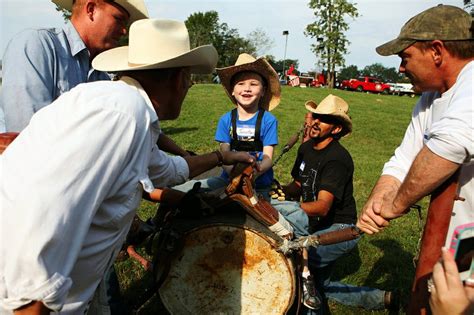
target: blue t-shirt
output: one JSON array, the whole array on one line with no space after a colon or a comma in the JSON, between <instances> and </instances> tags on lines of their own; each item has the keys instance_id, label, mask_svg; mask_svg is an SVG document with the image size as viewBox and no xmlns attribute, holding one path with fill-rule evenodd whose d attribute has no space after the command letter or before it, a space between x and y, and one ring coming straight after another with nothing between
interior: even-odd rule
<instances>
[{"instance_id":1,"label":"blue t-shirt","mask_svg":"<svg viewBox=\"0 0 474 315\"><path fill-rule=\"evenodd\" d=\"M265 111L261 121L260 138L264 146L278 145L278 136L277 132L278 124L277 119L269 112ZM229 111L220 118L216 131L215 140L221 143L231 143L232 137L232 132L231 111ZM245 121L238 120L238 114L236 123L238 140L244 140L255 136L255 128L258 112L250 119ZM271 168L256 179L256 188L270 186L273 179L273 169ZM263 152L250 152L261 160L263 157ZM223 171L222 177L228 179L227 173Z\"/></svg>"}]
</instances>

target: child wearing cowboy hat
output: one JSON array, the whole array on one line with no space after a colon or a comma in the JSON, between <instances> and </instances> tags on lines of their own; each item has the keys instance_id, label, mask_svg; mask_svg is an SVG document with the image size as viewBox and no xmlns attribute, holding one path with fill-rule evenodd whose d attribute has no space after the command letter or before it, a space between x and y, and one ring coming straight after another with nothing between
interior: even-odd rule
<instances>
[{"instance_id":1,"label":"child wearing cowboy hat","mask_svg":"<svg viewBox=\"0 0 474 315\"><path fill-rule=\"evenodd\" d=\"M236 107L222 116L219 120L214 138L220 145L220 152L237 151L247 151L256 157L259 164L259 172L255 183L257 192L269 200L269 193L273 179L272 161L274 146L278 144L277 129L277 119L269 112L279 105L281 90L277 74L270 64L263 58L256 59L249 54L241 53L234 66L216 69L221 83L230 99ZM229 174L232 166L223 166L224 170L220 177L211 177L199 180L201 191L213 191L226 186L229 182ZM197 181L193 180L172 188L182 191L189 191Z\"/></svg>"},{"instance_id":2,"label":"child wearing cowboy hat","mask_svg":"<svg viewBox=\"0 0 474 315\"><path fill-rule=\"evenodd\" d=\"M221 83L230 99L236 107L222 116L218 123L215 136L215 140L220 143L221 152L230 151L247 151L255 156L260 165L260 170L256 182L256 190L267 199L273 178L272 159L274 150L274 146L278 144L277 128L278 124L277 119L269 112L279 105L281 90L277 74L270 64L263 58L256 59L248 54L244 53L239 55L235 65L223 68L216 69ZM230 167L225 167L221 177L227 181Z\"/></svg>"},{"instance_id":3,"label":"child wearing cowboy hat","mask_svg":"<svg viewBox=\"0 0 474 315\"><path fill-rule=\"evenodd\" d=\"M260 163L261 170L255 184L257 192L268 198L273 176L272 163L273 149L277 142L277 119L268 111L274 109L280 102L280 85L278 81L278 75L264 58L256 59L247 54L241 54L234 66L217 69L217 73L227 94L236 107L222 116L219 120L215 138L220 144L220 150L224 152L229 150L242 151L247 151L255 154ZM320 300L310 282L306 281L304 287L303 304L310 308L315 309L319 308ZM226 167L221 177L226 178L230 168ZM303 276L309 274L307 263L303 271Z\"/></svg>"}]
</instances>

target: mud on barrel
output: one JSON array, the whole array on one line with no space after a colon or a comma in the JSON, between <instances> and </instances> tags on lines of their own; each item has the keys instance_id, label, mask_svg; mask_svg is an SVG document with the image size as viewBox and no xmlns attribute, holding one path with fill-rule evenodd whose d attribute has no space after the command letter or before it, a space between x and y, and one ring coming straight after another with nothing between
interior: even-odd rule
<instances>
[{"instance_id":1,"label":"mud on barrel","mask_svg":"<svg viewBox=\"0 0 474 315\"><path fill-rule=\"evenodd\" d=\"M183 231L182 246L174 253L167 276L159 291L162 301L171 314L206 314L210 313L243 314L255 313L266 314L283 314L288 311L294 300L296 284L294 266L291 260L275 250L278 238L266 228L242 211L236 214L227 212L225 215L209 217L206 222L192 223L192 221L182 221L175 227Z\"/></svg>"}]
</instances>

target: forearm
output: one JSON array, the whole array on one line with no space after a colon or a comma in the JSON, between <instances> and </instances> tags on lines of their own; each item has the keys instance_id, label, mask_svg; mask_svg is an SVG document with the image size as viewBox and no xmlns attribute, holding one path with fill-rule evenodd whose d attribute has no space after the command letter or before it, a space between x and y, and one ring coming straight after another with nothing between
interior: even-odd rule
<instances>
[{"instance_id":1,"label":"forearm","mask_svg":"<svg viewBox=\"0 0 474 315\"><path fill-rule=\"evenodd\" d=\"M323 217L327 215L331 208L334 200L334 195L328 191L322 190L318 192L317 200L309 202L304 202L299 205L305 211L308 216L316 216Z\"/></svg>"},{"instance_id":2,"label":"forearm","mask_svg":"<svg viewBox=\"0 0 474 315\"><path fill-rule=\"evenodd\" d=\"M184 157L184 158L188 164L189 170L189 177L191 178L196 176L214 167L218 166L219 162L219 156L214 152L197 156L188 156Z\"/></svg>"},{"instance_id":3,"label":"forearm","mask_svg":"<svg viewBox=\"0 0 474 315\"><path fill-rule=\"evenodd\" d=\"M44 305L41 301L34 301L18 309L14 310L14 314L17 315L46 315L50 314L50 310L46 307Z\"/></svg>"},{"instance_id":4,"label":"forearm","mask_svg":"<svg viewBox=\"0 0 474 315\"><path fill-rule=\"evenodd\" d=\"M330 208L330 206L326 201L322 200L318 200L316 201L308 202L304 202L300 203L300 206L305 212L308 216L317 216L322 217L326 216Z\"/></svg>"},{"instance_id":5,"label":"forearm","mask_svg":"<svg viewBox=\"0 0 474 315\"><path fill-rule=\"evenodd\" d=\"M157 144L160 149L166 152L183 157L189 155L189 153L183 149L178 145L169 137L165 134L161 133L158 139Z\"/></svg>"},{"instance_id":6,"label":"forearm","mask_svg":"<svg viewBox=\"0 0 474 315\"><path fill-rule=\"evenodd\" d=\"M447 160L435 154L424 146L415 159L411 167L407 176L401 185L394 199L392 207L386 207L381 215L386 218L392 218L397 217L405 213L408 208L422 198L430 193L449 178L459 168L459 164Z\"/></svg>"},{"instance_id":7,"label":"forearm","mask_svg":"<svg viewBox=\"0 0 474 315\"><path fill-rule=\"evenodd\" d=\"M150 199L153 201L162 203L166 203L172 205L177 205L182 198L185 194L185 193L177 190L166 188L162 188L164 189L155 189L150 193L149 194Z\"/></svg>"},{"instance_id":8,"label":"forearm","mask_svg":"<svg viewBox=\"0 0 474 315\"><path fill-rule=\"evenodd\" d=\"M247 164L255 163L255 159L250 155L246 152L232 152L228 151L224 152L217 151L197 156L189 156L183 157L188 164L189 172L189 177L193 177L198 175L214 167L221 165L231 165L239 163L249 163Z\"/></svg>"},{"instance_id":9,"label":"forearm","mask_svg":"<svg viewBox=\"0 0 474 315\"><path fill-rule=\"evenodd\" d=\"M257 174L257 176L258 176L264 173L269 170L272 166L272 159L265 155L263 159L259 164L260 168L260 170Z\"/></svg>"}]
</instances>

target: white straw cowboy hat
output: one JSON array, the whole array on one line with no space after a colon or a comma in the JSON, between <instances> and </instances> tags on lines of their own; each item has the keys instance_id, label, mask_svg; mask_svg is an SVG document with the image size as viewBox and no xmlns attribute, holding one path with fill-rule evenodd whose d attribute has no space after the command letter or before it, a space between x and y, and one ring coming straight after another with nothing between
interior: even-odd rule
<instances>
[{"instance_id":1,"label":"white straw cowboy hat","mask_svg":"<svg viewBox=\"0 0 474 315\"><path fill-rule=\"evenodd\" d=\"M97 70L110 72L155 69L182 67L189 67L192 73L211 73L214 69L217 62L218 56L216 49L211 45L200 46L190 50L189 34L184 23L179 21L159 19L143 19L135 22L131 25L129 33L129 46L118 47L103 52L94 58L91 65Z\"/></svg>"},{"instance_id":2,"label":"white straw cowboy hat","mask_svg":"<svg viewBox=\"0 0 474 315\"><path fill-rule=\"evenodd\" d=\"M341 98L334 95L330 94L321 101L318 106L314 101L310 100L305 103L305 106L307 110L313 113L320 115L330 116L338 120L341 124L343 128L340 134L343 136L349 134L352 130L352 122L350 117L348 114L349 109L349 105Z\"/></svg>"},{"instance_id":3,"label":"white straw cowboy hat","mask_svg":"<svg viewBox=\"0 0 474 315\"><path fill-rule=\"evenodd\" d=\"M114 2L124 8L128 12L130 16L129 23L133 23L135 21L140 19L144 19L149 17L147 9L143 0L110 0L107 2ZM69 11L72 11L73 4L74 0L53 0L51 1L61 8L65 9Z\"/></svg>"},{"instance_id":4,"label":"white straw cowboy hat","mask_svg":"<svg viewBox=\"0 0 474 315\"><path fill-rule=\"evenodd\" d=\"M234 66L216 69L218 75L230 99L236 104L236 100L232 95L233 90L232 79L237 73L246 71L255 72L262 76L266 82L266 86L265 93L260 102L260 105L266 110L270 111L276 107L277 107L280 101L280 97L281 89L277 74L270 64L263 58L256 59L248 54L244 53L240 54Z\"/></svg>"}]
</instances>

